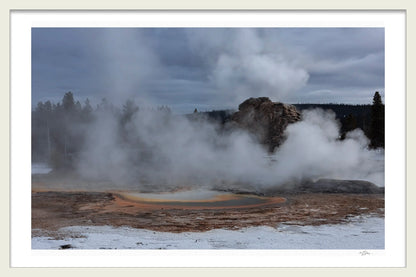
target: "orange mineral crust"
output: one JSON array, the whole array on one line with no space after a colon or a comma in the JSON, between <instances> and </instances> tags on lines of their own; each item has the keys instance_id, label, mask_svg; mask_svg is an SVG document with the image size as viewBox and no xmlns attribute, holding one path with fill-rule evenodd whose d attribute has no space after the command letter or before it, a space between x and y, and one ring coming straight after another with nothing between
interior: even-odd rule
<instances>
[{"instance_id":1,"label":"orange mineral crust","mask_svg":"<svg viewBox=\"0 0 416 277\"><path fill-rule=\"evenodd\" d=\"M141 195L126 193L118 193L114 195L115 199L114 201L116 206L132 207L136 207L148 209L174 209L197 210L203 210L238 209L251 208L274 205L283 203L287 200L282 197L261 197L253 195L240 195L228 193L229 194L218 194L210 198L202 199L174 199L152 198L146 198L146 195Z\"/></svg>"},{"instance_id":2,"label":"orange mineral crust","mask_svg":"<svg viewBox=\"0 0 416 277\"><path fill-rule=\"evenodd\" d=\"M260 197L252 195L240 195L221 193L186 201L180 196L173 199L160 199L164 197L143 199L140 195L128 192L97 192L75 191L32 191L32 235L39 235L38 232L51 234L60 228L70 226L126 226L151 230L171 232L204 231L220 228L225 229L237 229L254 226L269 226L276 227L279 223L305 225L333 224L343 222L354 216L370 214L384 217L384 194L347 194L343 193L333 194L307 193L303 194L285 195L278 197Z\"/></svg>"}]
</instances>

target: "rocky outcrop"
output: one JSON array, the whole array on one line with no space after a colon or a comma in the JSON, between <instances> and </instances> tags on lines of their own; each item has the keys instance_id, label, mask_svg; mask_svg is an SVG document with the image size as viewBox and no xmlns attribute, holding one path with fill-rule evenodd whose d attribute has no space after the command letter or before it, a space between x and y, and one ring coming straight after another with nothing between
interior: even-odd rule
<instances>
[{"instance_id":1,"label":"rocky outcrop","mask_svg":"<svg viewBox=\"0 0 416 277\"><path fill-rule=\"evenodd\" d=\"M257 98L250 98L239 105L239 110L231 116L231 122L241 128L247 130L257 138L259 142L266 146L270 152L274 151L284 140L284 131L288 124L295 123L301 119L301 115L293 105L289 105L277 102L272 102L268 97L261 97Z\"/></svg>"},{"instance_id":2,"label":"rocky outcrop","mask_svg":"<svg viewBox=\"0 0 416 277\"><path fill-rule=\"evenodd\" d=\"M345 180L335 179L323 178L315 181L311 180L306 180L296 183L289 183L268 188L262 191L261 195L270 196L290 194L314 193L333 194L331 193L346 194L384 194L384 187L379 187L373 183L367 181L361 180ZM241 193L248 193L245 191L241 191Z\"/></svg>"},{"instance_id":3,"label":"rocky outcrop","mask_svg":"<svg viewBox=\"0 0 416 277\"><path fill-rule=\"evenodd\" d=\"M305 182L300 186L299 190L304 192L323 193L343 193L366 194L380 194L384 193L384 187L379 187L372 183L367 181L359 180L348 180L326 179L320 179L314 182Z\"/></svg>"}]
</instances>

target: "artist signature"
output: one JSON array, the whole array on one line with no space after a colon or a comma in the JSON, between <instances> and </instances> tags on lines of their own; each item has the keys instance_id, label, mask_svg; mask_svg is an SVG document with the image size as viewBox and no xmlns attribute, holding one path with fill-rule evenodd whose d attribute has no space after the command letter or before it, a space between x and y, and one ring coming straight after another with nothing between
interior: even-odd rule
<instances>
[{"instance_id":1,"label":"artist signature","mask_svg":"<svg viewBox=\"0 0 416 277\"><path fill-rule=\"evenodd\" d=\"M363 256L371 255L371 253L365 250L364 251L360 251L359 253L362 257Z\"/></svg>"}]
</instances>

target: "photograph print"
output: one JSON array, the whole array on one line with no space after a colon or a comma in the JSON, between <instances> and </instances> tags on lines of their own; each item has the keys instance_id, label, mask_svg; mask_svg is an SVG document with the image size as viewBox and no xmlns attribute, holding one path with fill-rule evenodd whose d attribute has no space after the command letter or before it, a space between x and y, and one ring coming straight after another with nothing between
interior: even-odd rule
<instances>
[{"instance_id":1,"label":"photograph print","mask_svg":"<svg viewBox=\"0 0 416 277\"><path fill-rule=\"evenodd\" d=\"M385 249L385 158L385 70L385 29L376 27L326 28L241 28L66 28L32 27L31 35L31 249L67 250L78 249L278 249Z\"/></svg>"}]
</instances>

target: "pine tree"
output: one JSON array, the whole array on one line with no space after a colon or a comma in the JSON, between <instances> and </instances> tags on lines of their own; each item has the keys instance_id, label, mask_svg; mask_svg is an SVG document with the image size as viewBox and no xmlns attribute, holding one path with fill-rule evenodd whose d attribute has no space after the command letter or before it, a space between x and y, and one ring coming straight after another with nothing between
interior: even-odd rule
<instances>
[{"instance_id":1,"label":"pine tree","mask_svg":"<svg viewBox=\"0 0 416 277\"><path fill-rule=\"evenodd\" d=\"M373 98L373 103L371 109L371 133L370 131L371 147L373 148L384 147L385 137L384 139L385 133L385 118L384 105L381 98L380 94L376 91Z\"/></svg>"},{"instance_id":2,"label":"pine tree","mask_svg":"<svg viewBox=\"0 0 416 277\"><path fill-rule=\"evenodd\" d=\"M84 107L82 109L83 114L87 117L91 116L90 115L93 111L93 109L90 103L90 100L88 98L85 100Z\"/></svg>"},{"instance_id":3,"label":"pine tree","mask_svg":"<svg viewBox=\"0 0 416 277\"><path fill-rule=\"evenodd\" d=\"M72 92L66 92L62 100L62 106L63 106L65 111L68 112L72 112L75 108L75 104L76 106Z\"/></svg>"},{"instance_id":4,"label":"pine tree","mask_svg":"<svg viewBox=\"0 0 416 277\"><path fill-rule=\"evenodd\" d=\"M131 121L135 114L139 111L139 107L135 104L133 100L128 99L123 106L122 114L121 117L121 121L123 125L130 121Z\"/></svg>"}]
</instances>

